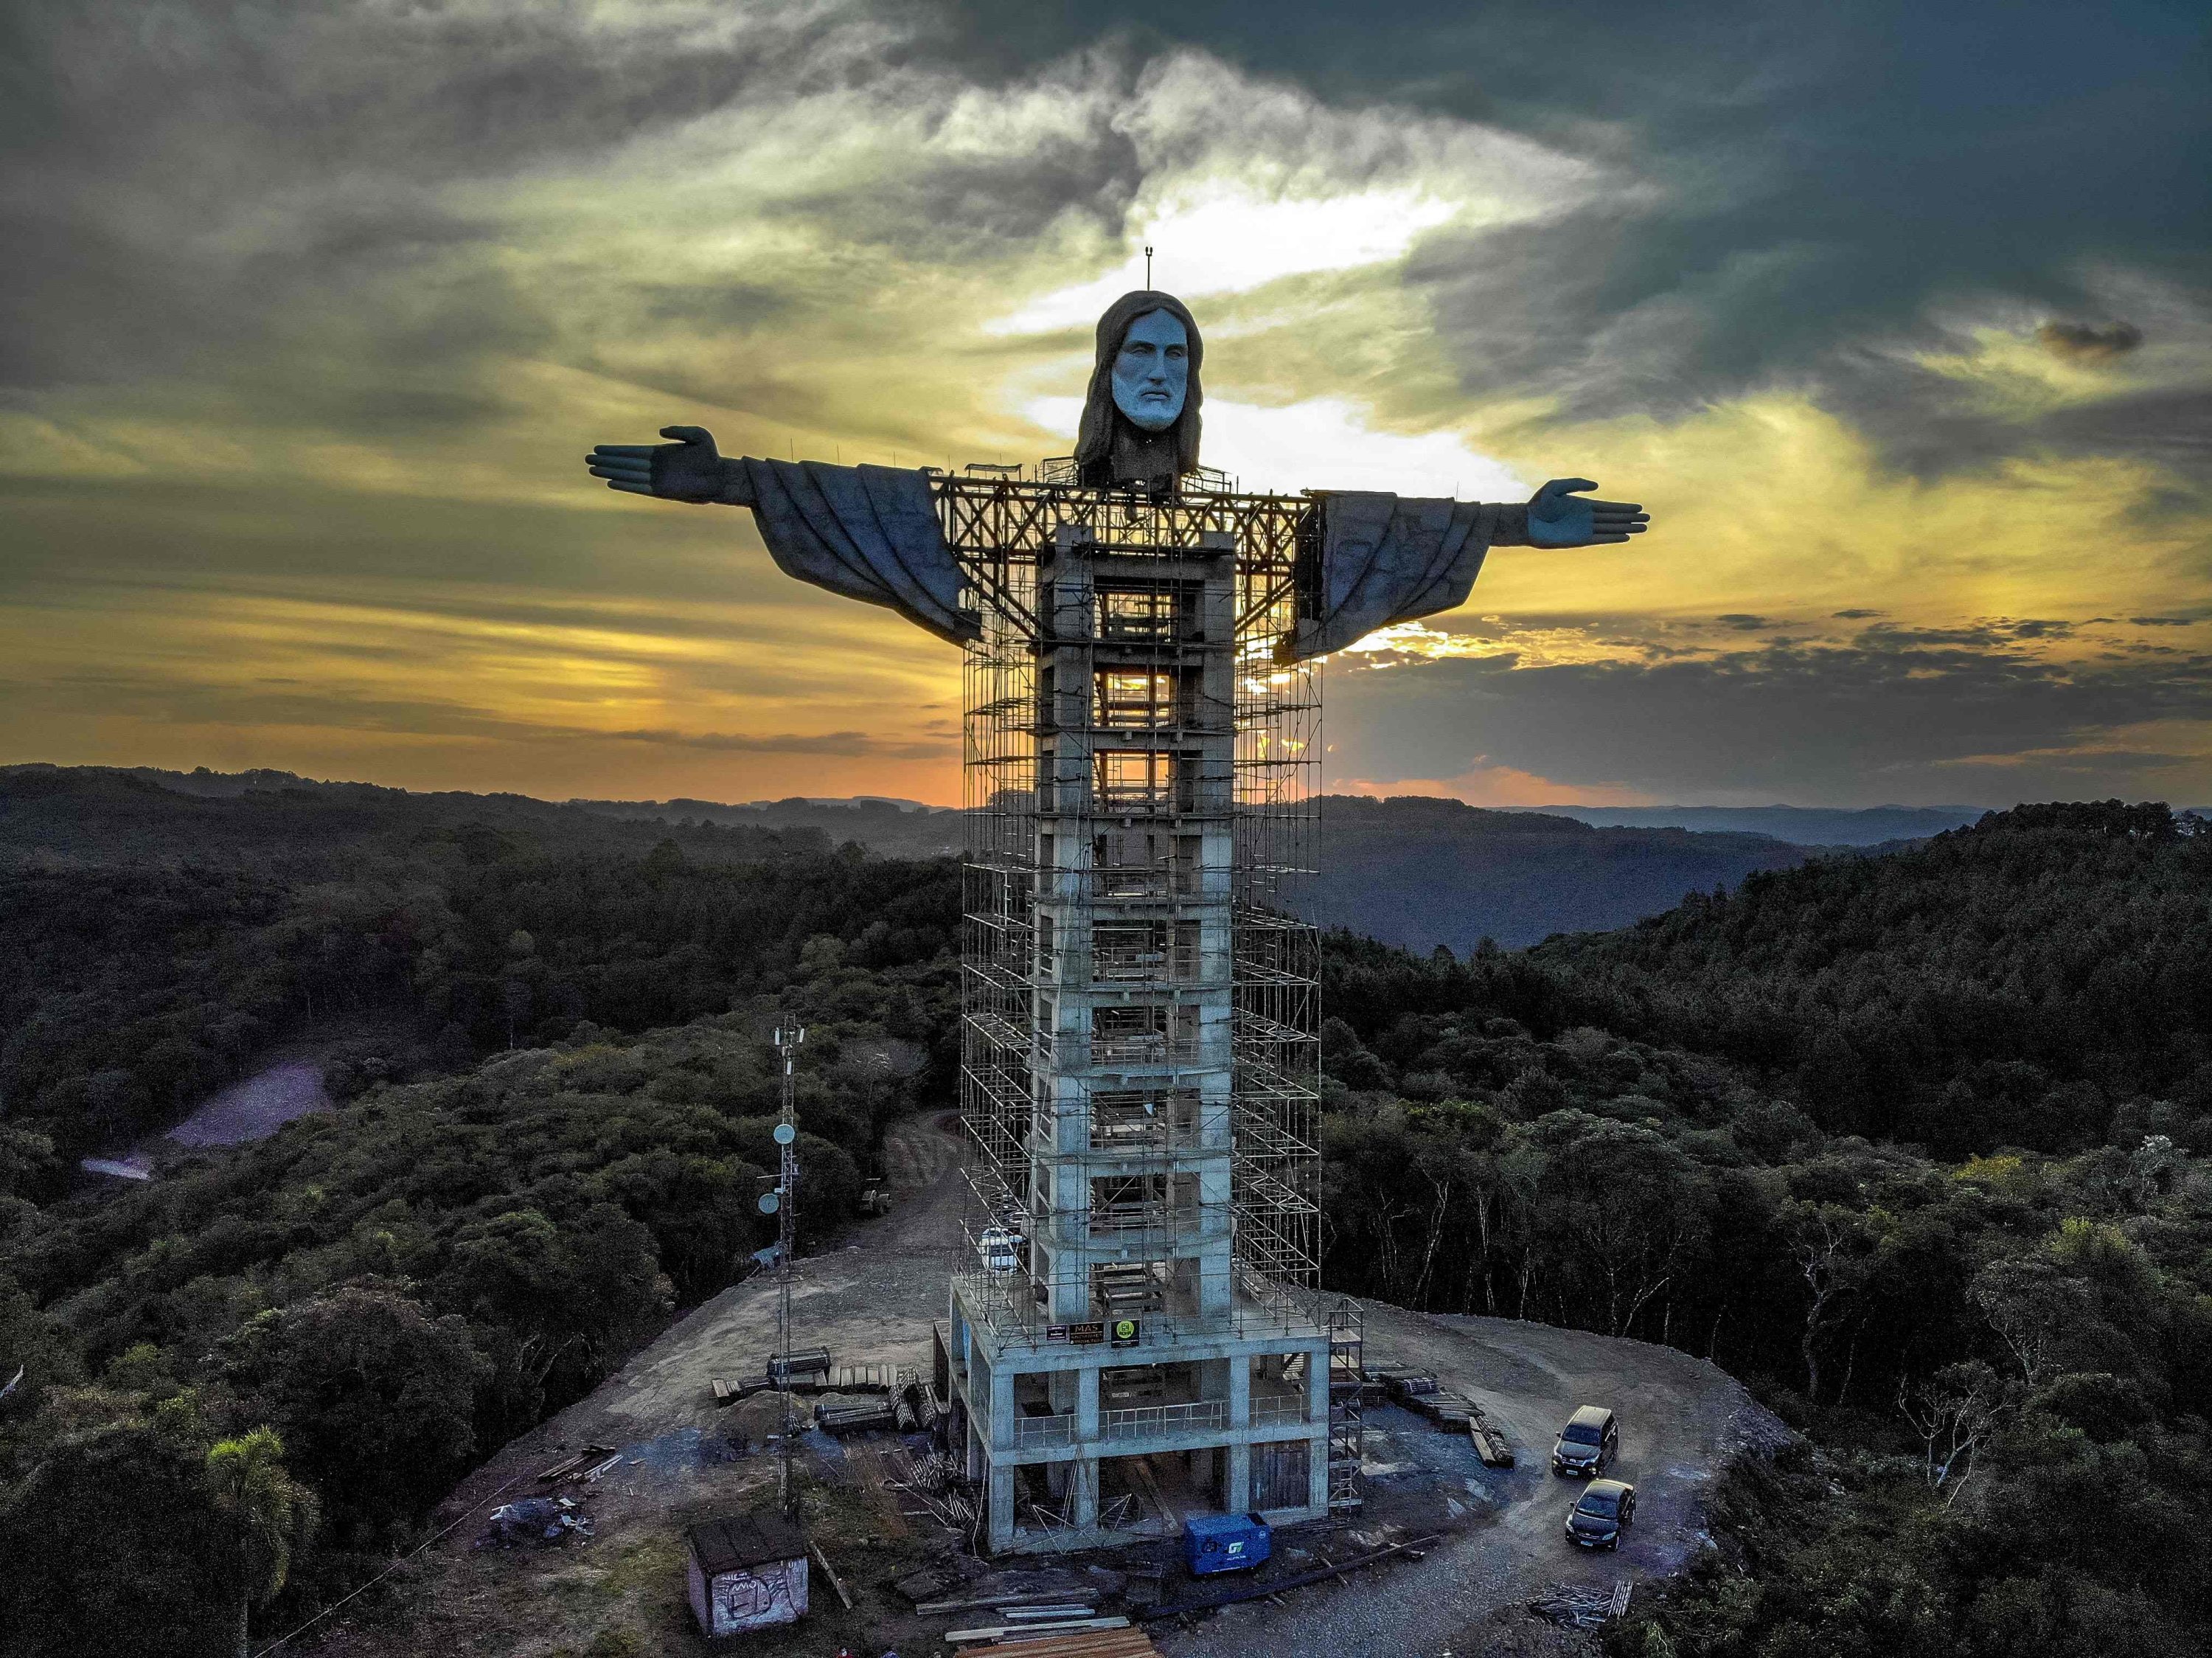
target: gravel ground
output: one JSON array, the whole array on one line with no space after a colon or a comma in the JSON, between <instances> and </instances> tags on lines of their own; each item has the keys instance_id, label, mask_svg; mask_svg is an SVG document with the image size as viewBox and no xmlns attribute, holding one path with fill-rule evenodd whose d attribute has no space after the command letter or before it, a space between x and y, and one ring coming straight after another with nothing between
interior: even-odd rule
<instances>
[{"instance_id":1,"label":"gravel ground","mask_svg":"<svg viewBox=\"0 0 2212 1658\"><path fill-rule=\"evenodd\" d=\"M1521 1465L1510 1471L1484 1470L1468 1445L1392 1406L1369 1411L1370 1484L1383 1489L1431 1481L1470 1509L1471 1527L1449 1535L1420 1562L1385 1567L1329 1587L1224 1610L1192 1629L1155 1637L1169 1658L1425 1658L1431 1655L1576 1649L1571 1637L1552 1637L1517 1608L1553 1582L1610 1586L1620 1576L1641 1580L1676 1571L1703 1540L1703 1492L1737 1449L1781 1442L1789 1431L1718 1368L1667 1347L1507 1320L1424 1315L1369 1301L1365 1330L1369 1362L1400 1362L1433 1369L1443 1388L1472 1393L1509 1432ZM1547 1458L1557 1429L1577 1404L1607 1405L1621 1419L1621 1457L1607 1472L1637 1487L1638 1521L1618 1553L1586 1554L1564 1541L1560 1527L1579 1484L1550 1474Z\"/></svg>"}]
</instances>

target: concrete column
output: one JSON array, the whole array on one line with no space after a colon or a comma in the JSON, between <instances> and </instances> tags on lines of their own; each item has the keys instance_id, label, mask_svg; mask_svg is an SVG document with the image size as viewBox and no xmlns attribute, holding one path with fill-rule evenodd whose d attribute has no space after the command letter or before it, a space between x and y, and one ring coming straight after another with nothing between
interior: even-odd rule
<instances>
[{"instance_id":1,"label":"concrete column","mask_svg":"<svg viewBox=\"0 0 2212 1658\"><path fill-rule=\"evenodd\" d=\"M1228 1447L1222 1495L1224 1511L1241 1514L1251 1507L1250 1484L1251 1452L1249 1444L1236 1443ZM1251 1359L1239 1353L1225 1360L1228 1423L1231 1430L1247 1429L1250 1424Z\"/></svg>"},{"instance_id":2,"label":"concrete column","mask_svg":"<svg viewBox=\"0 0 2212 1658\"><path fill-rule=\"evenodd\" d=\"M989 1468L988 1490L989 1550L995 1554L1012 1545L1015 1529L1015 1469L1012 1466L994 1461Z\"/></svg>"},{"instance_id":3,"label":"concrete column","mask_svg":"<svg viewBox=\"0 0 2212 1658\"><path fill-rule=\"evenodd\" d=\"M1096 1366L1086 1366L1076 1373L1077 1381L1075 1438L1079 1445L1095 1444L1100 1436L1100 1368Z\"/></svg>"},{"instance_id":4,"label":"concrete column","mask_svg":"<svg viewBox=\"0 0 2212 1658\"><path fill-rule=\"evenodd\" d=\"M994 1451L1012 1449L1013 1446L1016 1429L1016 1415L1014 1400L1015 1375L1012 1368L1003 1361L988 1371L990 1443Z\"/></svg>"},{"instance_id":5,"label":"concrete column","mask_svg":"<svg viewBox=\"0 0 2212 1658\"><path fill-rule=\"evenodd\" d=\"M1331 1366L1329 1348L1325 1338L1319 1345L1309 1350L1307 1358L1308 1415L1316 1429L1316 1436L1310 1443L1310 1504L1316 1515L1326 1515L1329 1500L1328 1432Z\"/></svg>"},{"instance_id":6,"label":"concrete column","mask_svg":"<svg viewBox=\"0 0 2212 1658\"><path fill-rule=\"evenodd\" d=\"M1079 1529L1086 1529L1097 1525L1099 1503L1099 1460L1094 1456L1079 1457L1072 1466L1073 1474L1070 1513L1071 1524Z\"/></svg>"},{"instance_id":7,"label":"concrete column","mask_svg":"<svg viewBox=\"0 0 2212 1658\"><path fill-rule=\"evenodd\" d=\"M1251 1446L1240 1442L1226 1447L1227 1460L1222 1500L1224 1512L1243 1513L1251 1509Z\"/></svg>"}]
</instances>

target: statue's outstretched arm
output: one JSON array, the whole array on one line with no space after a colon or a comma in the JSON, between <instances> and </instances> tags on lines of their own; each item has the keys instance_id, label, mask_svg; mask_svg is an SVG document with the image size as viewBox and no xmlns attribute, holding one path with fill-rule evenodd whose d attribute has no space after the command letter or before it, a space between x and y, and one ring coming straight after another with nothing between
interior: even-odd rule
<instances>
[{"instance_id":1,"label":"statue's outstretched arm","mask_svg":"<svg viewBox=\"0 0 2212 1658\"><path fill-rule=\"evenodd\" d=\"M755 498L749 472L740 460L720 455L711 434L702 428L673 425L660 429L660 436L677 441L663 445L599 445L585 458L592 475L605 479L611 489L689 503L753 506Z\"/></svg>"},{"instance_id":2,"label":"statue's outstretched arm","mask_svg":"<svg viewBox=\"0 0 2212 1658\"><path fill-rule=\"evenodd\" d=\"M1575 547L1625 541L1647 529L1650 515L1639 504L1582 498L1576 493L1598 488L1595 480L1575 478L1551 480L1540 488L1526 506L1528 544L1545 547Z\"/></svg>"}]
</instances>

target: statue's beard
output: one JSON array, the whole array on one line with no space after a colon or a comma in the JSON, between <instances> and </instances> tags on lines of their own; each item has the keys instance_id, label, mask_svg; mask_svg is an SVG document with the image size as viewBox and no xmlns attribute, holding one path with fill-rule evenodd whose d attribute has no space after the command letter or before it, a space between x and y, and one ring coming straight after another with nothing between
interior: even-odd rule
<instances>
[{"instance_id":1,"label":"statue's beard","mask_svg":"<svg viewBox=\"0 0 2212 1658\"><path fill-rule=\"evenodd\" d=\"M1115 399L1116 408L1126 419L1140 430L1149 433L1163 432L1171 428L1181 416L1183 399L1174 398L1155 400L1140 399L1125 401L1117 394Z\"/></svg>"}]
</instances>

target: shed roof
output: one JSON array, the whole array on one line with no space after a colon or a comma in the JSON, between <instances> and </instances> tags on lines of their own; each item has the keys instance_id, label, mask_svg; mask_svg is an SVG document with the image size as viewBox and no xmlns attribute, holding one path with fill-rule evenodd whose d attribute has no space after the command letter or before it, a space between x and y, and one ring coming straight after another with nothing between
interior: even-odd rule
<instances>
[{"instance_id":1,"label":"shed roof","mask_svg":"<svg viewBox=\"0 0 2212 1658\"><path fill-rule=\"evenodd\" d=\"M767 1513L734 1515L703 1522L690 1528L686 1538L703 1574L708 1577L752 1565L800 1558L808 1551L805 1541L796 1527L779 1515Z\"/></svg>"}]
</instances>

